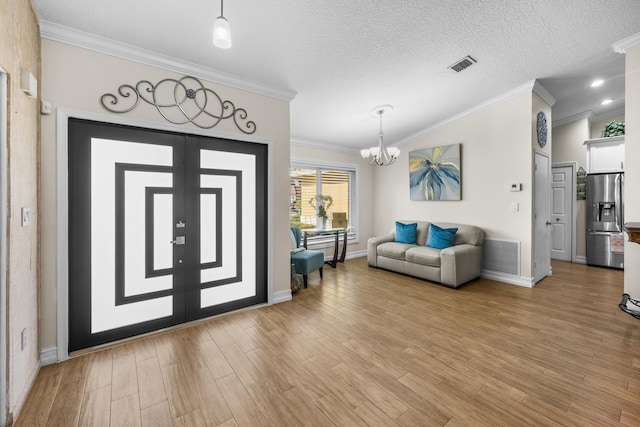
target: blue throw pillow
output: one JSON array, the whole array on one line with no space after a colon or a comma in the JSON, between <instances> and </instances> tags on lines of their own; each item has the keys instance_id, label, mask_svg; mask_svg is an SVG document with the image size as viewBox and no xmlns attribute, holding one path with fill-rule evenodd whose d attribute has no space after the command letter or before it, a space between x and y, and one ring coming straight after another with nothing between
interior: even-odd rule
<instances>
[{"instance_id":1,"label":"blue throw pillow","mask_svg":"<svg viewBox=\"0 0 640 427\"><path fill-rule=\"evenodd\" d=\"M437 226L431 223L430 228L428 241L426 246L439 249L444 249L448 247L453 246L455 241L455 235L458 229L459 228L454 228L444 229Z\"/></svg>"},{"instance_id":2,"label":"blue throw pillow","mask_svg":"<svg viewBox=\"0 0 640 427\"><path fill-rule=\"evenodd\" d=\"M407 224L396 222L396 229L395 242L410 244L416 244L417 223Z\"/></svg>"}]
</instances>

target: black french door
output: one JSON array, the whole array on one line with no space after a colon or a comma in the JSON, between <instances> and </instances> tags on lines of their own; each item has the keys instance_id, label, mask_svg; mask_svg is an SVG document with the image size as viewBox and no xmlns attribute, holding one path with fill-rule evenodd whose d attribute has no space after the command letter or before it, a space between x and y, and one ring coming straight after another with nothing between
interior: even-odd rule
<instances>
[{"instance_id":1,"label":"black french door","mask_svg":"<svg viewBox=\"0 0 640 427\"><path fill-rule=\"evenodd\" d=\"M266 302L267 298L267 217L266 213L267 149L266 145L137 128L75 119L69 119L69 352L160 329L169 326Z\"/></svg>"}]
</instances>

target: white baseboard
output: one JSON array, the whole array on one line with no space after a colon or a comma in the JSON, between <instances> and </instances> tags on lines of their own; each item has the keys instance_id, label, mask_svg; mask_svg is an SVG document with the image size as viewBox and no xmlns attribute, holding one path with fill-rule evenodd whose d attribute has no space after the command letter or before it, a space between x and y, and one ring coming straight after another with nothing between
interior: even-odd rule
<instances>
[{"instance_id":1,"label":"white baseboard","mask_svg":"<svg viewBox=\"0 0 640 427\"><path fill-rule=\"evenodd\" d=\"M587 261L586 256L576 256L575 263L583 264L587 264Z\"/></svg>"},{"instance_id":2,"label":"white baseboard","mask_svg":"<svg viewBox=\"0 0 640 427\"><path fill-rule=\"evenodd\" d=\"M535 283L533 278L528 278L512 275L496 272L486 270L482 270L481 277L502 282L519 286L530 288L534 287Z\"/></svg>"},{"instance_id":3,"label":"white baseboard","mask_svg":"<svg viewBox=\"0 0 640 427\"><path fill-rule=\"evenodd\" d=\"M291 290L283 290L285 291L274 292L273 295L272 304L276 304L292 300L292 297Z\"/></svg>"},{"instance_id":4,"label":"white baseboard","mask_svg":"<svg viewBox=\"0 0 640 427\"><path fill-rule=\"evenodd\" d=\"M41 366L45 366L56 363L58 362L57 353L57 347L51 347L43 349L42 349L40 353L40 364Z\"/></svg>"}]
</instances>

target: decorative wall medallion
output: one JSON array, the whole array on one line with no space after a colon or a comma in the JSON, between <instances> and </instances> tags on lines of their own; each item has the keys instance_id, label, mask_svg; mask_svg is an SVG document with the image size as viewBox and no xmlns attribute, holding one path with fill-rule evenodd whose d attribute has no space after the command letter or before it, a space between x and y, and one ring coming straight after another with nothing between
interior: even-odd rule
<instances>
[{"instance_id":1,"label":"decorative wall medallion","mask_svg":"<svg viewBox=\"0 0 640 427\"><path fill-rule=\"evenodd\" d=\"M104 108L113 113L126 113L135 109L141 100L156 107L159 113L169 122L180 125L190 123L204 129L214 128L222 120L232 118L237 128L245 134L253 134L256 130L256 122L247 120L248 115L245 109L236 107L230 100L223 101L217 93L210 89L205 87L199 79L190 76L186 76L179 79L163 79L155 85L143 79L134 86L125 83L119 87L117 96L111 93L103 94L100 98L100 102Z\"/></svg>"},{"instance_id":2,"label":"decorative wall medallion","mask_svg":"<svg viewBox=\"0 0 640 427\"><path fill-rule=\"evenodd\" d=\"M545 146L547 142L547 123L546 116L544 112L539 112L537 116L537 139L539 144L541 148Z\"/></svg>"}]
</instances>

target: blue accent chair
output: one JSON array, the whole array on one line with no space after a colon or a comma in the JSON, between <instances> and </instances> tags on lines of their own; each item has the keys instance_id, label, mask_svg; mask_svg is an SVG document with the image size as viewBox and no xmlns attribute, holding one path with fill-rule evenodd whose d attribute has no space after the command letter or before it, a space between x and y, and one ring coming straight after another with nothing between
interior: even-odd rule
<instances>
[{"instance_id":1,"label":"blue accent chair","mask_svg":"<svg viewBox=\"0 0 640 427\"><path fill-rule=\"evenodd\" d=\"M323 278L324 252L305 249L291 253L291 263L294 264L295 272L303 275L303 280L304 288L307 288L308 284L308 274L319 269L320 277ZM296 244L296 248L300 248L301 246L302 233L299 227L291 227L291 231L293 234Z\"/></svg>"}]
</instances>

